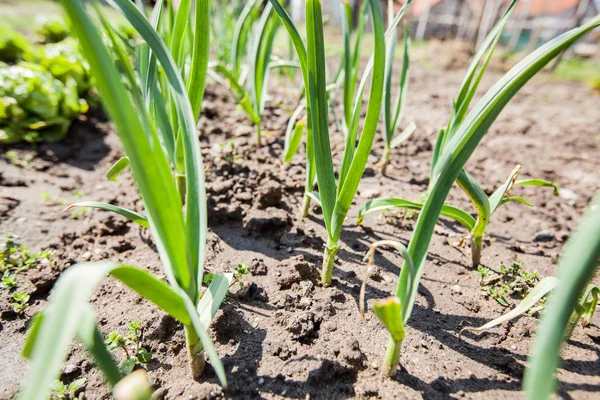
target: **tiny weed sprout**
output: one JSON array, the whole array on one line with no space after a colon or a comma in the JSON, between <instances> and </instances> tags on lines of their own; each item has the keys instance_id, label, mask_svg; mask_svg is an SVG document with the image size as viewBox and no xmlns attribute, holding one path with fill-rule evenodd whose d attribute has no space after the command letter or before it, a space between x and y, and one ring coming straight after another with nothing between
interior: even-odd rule
<instances>
[{"instance_id":1,"label":"tiny weed sprout","mask_svg":"<svg viewBox=\"0 0 600 400\"><path fill-rule=\"evenodd\" d=\"M17 284L17 278L15 274L10 274L9 271L5 271L2 277L2 281L0 283L0 287L9 290L13 289Z\"/></svg>"},{"instance_id":2,"label":"tiny weed sprout","mask_svg":"<svg viewBox=\"0 0 600 400\"><path fill-rule=\"evenodd\" d=\"M197 122L203 98L209 57L210 0L181 1L177 10L172 9L172 3L157 2L148 19L146 9L126 0L115 0L110 2L137 31L141 39L132 50L120 37L104 16L101 6L94 1L88 5L77 0L62 0L63 5L72 23L73 34L78 38L106 110L115 125L145 209L144 215L106 203L88 202L76 204L115 212L150 230L160 257L168 283L140 268L112 262L75 265L66 270L57 281L45 310L34 318L23 352L32 365L17 398L30 400L47 399L52 381L57 378L72 341L76 338L90 352L111 387L120 384L123 376L106 346L96 323L95 314L88 301L100 281L108 275L117 279L183 324L191 377L198 379L204 370L206 353L221 384L226 387L225 371L207 331L208 327L224 298L233 279L232 274L214 274L209 287L203 287L207 229L207 210L203 168L197 129ZM149 357L138 349L135 356L139 360ZM94 18L88 14L88 7L94 7Z\"/></svg>"},{"instance_id":3,"label":"tiny weed sprout","mask_svg":"<svg viewBox=\"0 0 600 400\"><path fill-rule=\"evenodd\" d=\"M276 0L270 0L292 40L301 66L307 98L308 127L307 132L307 172L314 161L319 192L306 194L321 204L328 236L327 244L324 251L321 281L325 288L331 284L333 267L344 220L358 188L373 142L383 99L385 74L385 44L395 32L395 28L410 2L406 3L385 32L379 2L371 0L368 7L372 19L374 43L374 52L363 74L354 99L351 122L349 127L337 181L333 166L333 159L329 135L329 110L324 47L324 37L321 4L318 0L306 0L306 44L302 39L298 31L285 10ZM366 85L371 75L369 100L362 132L358 139L362 100ZM311 184L310 175L307 179L307 185Z\"/></svg>"},{"instance_id":4,"label":"tiny weed sprout","mask_svg":"<svg viewBox=\"0 0 600 400\"><path fill-rule=\"evenodd\" d=\"M214 67L214 70L226 78L238 103L247 114L255 128L258 148L262 145L261 122L265 105L269 71L274 65L271 60L273 43L279 24L278 20L273 14L273 7L267 2L261 14L262 1L254 0L247 3L238 20L235 30L234 41L231 51L231 60L228 68L225 64L221 63ZM248 58L249 68L244 74L241 65L241 60L244 54L244 48L245 44L249 44Z\"/></svg>"},{"instance_id":5,"label":"tiny weed sprout","mask_svg":"<svg viewBox=\"0 0 600 400\"><path fill-rule=\"evenodd\" d=\"M457 179L460 186L468 187L470 196L475 194L472 189L481 187L470 183L470 176L464 172L464 166L499 114L517 92L549 62L585 34L600 26L600 15L581 26L563 33L540 47L523 59L490 88L469 112L468 105L474 94L473 86L476 87L482 75L482 71L475 77L475 70L479 63L472 63L452 113L448 128L443 129L438 137L434 151L429 189L424 202L414 207L420 211L404 260L404 264L401 270L395 295L400 301L401 311L398 317L401 324L406 324L411 315L424 265L426 254L439 216L451 213L475 226L481 226L473 217L461 210L449 207L444 203L452 186ZM517 3L515 0L510 5L498 24L494 27L475 56L475 60L481 60L485 52L489 49L488 54L483 64L485 68L491 53L508 18ZM395 373L399 359L401 342L394 336L390 335L383 371L391 376ZM495 198L494 204L501 204L505 199L506 190L500 190ZM481 190L484 200L475 204L491 204L491 202ZM489 216L492 208L484 212L479 216ZM565 321L569 318L571 311L568 311ZM511 187L512 177L506 186ZM551 373L544 378L550 381ZM558 355L557 351L546 354ZM576 296L582 291L578 289ZM594 249L599 249L596 243Z\"/></svg>"},{"instance_id":6,"label":"tiny weed sprout","mask_svg":"<svg viewBox=\"0 0 600 400\"><path fill-rule=\"evenodd\" d=\"M30 295L27 293L23 292L21 293L13 293L12 297L13 301L11 304L12 308L15 313L20 314L24 312L27 308L29 305Z\"/></svg>"},{"instance_id":7,"label":"tiny weed sprout","mask_svg":"<svg viewBox=\"0 0 600 400\"><path fill-rule=\"evenodd\" d=\"M131 373L137 363L146 364L152 359L152 355L147 349L142 346L143 337L140 322L132 322L128 324L129 330L127 336L123 337L117 332L111 332L108 337L104 342L106 344L109 351L114 352L119 350L123 351L125 358L120 362L119 367L123 375L127 375Z\"/></svg>"},{"instance_id":8,"label":"tiny weed sprout","mask_svg":"<svg viewBox=\"0 0 600 400\"><path fill-rule=\"evenodd\" d=\"M71 400L77 398L77 393L81 391L85 386L87 384L87 380L84 378L80 378L75 380L68 384L68 385L59 380L56 380L52 383L51 388L52 389L51 400Z\"/></svg>"}]
</instances>

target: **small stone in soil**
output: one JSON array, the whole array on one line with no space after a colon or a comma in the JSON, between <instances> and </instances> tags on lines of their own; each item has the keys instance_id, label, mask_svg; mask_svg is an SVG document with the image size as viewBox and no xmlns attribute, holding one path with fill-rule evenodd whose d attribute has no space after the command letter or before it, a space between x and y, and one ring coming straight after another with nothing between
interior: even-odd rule
<instances>
[{"instance_id":1,"label":"small stone in soil","mask_svg":"<svg viewBox=\"0 0 600 400\"><path fill-rule=\"evenodd\" d=\"M535 234L534 241L539 242L547 242L551 241L555 239L555 235L554 231L546 229L538 232Z\"/></svg>"},{"instance_id":2,"label":"small stone in soil","mask_svg":"<svg viewBox=\"0 0 600 400\"><path fill-rule=\"evenodd\" d=\"M451 287L451 290L453 293L462 294L462 287L460 285L456 284Z\"/></svg>"}]
</instances>

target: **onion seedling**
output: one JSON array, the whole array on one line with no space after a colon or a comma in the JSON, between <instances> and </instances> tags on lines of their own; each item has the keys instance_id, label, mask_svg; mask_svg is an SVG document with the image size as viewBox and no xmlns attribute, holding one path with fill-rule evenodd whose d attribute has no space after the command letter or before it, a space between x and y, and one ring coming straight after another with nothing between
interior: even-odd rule
<instances>
[{"instance_id":1,"label":"onion seedling","mask_svg":"<svg viewBox=\"0 0 600 400\"><path fill-rule=\"evenodd\" d=\"M262 1L256 0L247 3L241 14L236 27L233 46L231 52L231 62L229 68L223 64L215 65L214 70L224 76L228 81L236 100L248 116L255 128L258 148L262 145L261 121L265 105L269 70L274 66L286 66L286 62L274 64L271 60L273 43L279 22L272 14L273 6L268 2L257 20L253 15L258 14L262 5ZM250 42L248 75L242 74L241 67L241 59L244 54L243 46L246 42Z\"/></svg>"},{"instance_id":2,"label":"onion seedling","mask_svg":"<svg viewBox=\"0 0 600 400\"><path fill-rule=\"evenodd\" d=\"M521 167L517 166L511 173L506 182L497 189L489 198L473 179L463 171L462 173L472 187L476 187L477 196L472 199L478 214L477 219L465 210L445 203L440 215L453 219L467 229L471 240L472 264L473 268L477 268L481 262L481 254L483 246L483 236L491 217L500 206L510 202L519 202L529 206L534 205L520 196L516 196L509 194L514 186L542 186L553 187L555 196L559 194L558 187L553 183L539 179L516 180ZM401 198L382 197L368 201L363 205L359 211L357 223L361 225L365 215L371 212L397 208L413 210L421 210L424 203L411 201Z\"/></svg>"},{"instance_id":3,"label":"onion seedling","mask_svg":"<svg viewBox=\"0 0 600 400\"><path fill-rule=\"evenodd\" d=\"M400 312L378 314L396 321L385 321L384 326L396 326L400 323L405 325L409 319L413 308L429 245L438 219L443 210L445 200L452 186L463 170L465 164L500 113L518 91L550 61L588 32L600 26L600 15L582 26L563 33L535 50L516 65L488 90L482 98L457 126L456 130L439 153L437 161L432 171L432 178L429 190L418 217L412 237L407 248L407 254L400 275L395 295L400 301ZM394 375L397 370L401 343L396 330L390 333L390 338L382 371L389 375ZM494 30L500 30L517 1L515 0ZM576 296L582 291L576 291Z\"/></svg>"},{"instance_id":4,"label":"onion seedling","mask_svg":"<svg viewBox=\"0 0 600 400\"><path fill-rule=\"evenodd\" d=\"M395 136L401 119L408 89L408 77L410 57L410 36L408 28L405 22L404 27L404 44L402 68L395 101L393 101L392 90L393 66L397 41L397 35L393 35L386 44L385 96L383 105L384 109L383 114L385 139L384 150L381 160L379 164L382 170L382 174L385 175L389 160L391 150L399 145L409 138L416 129L416 125L413 123L409 124L399 135ZM393 21L393 0L388 0L388 21Z\"/></svg>"},{"instance_id":5,"label":"onion seedling","mask_svg":"<svg viewBox=\"0 0 600 400\"><path fill-rule=\"evenodd\" d=\"M463 169L456 180L461 189L465 192L473 204L477 212L477 219L473 218L467 211L448 205L444 205L441 214L458 222L469 231L472 264L475 269L481 262L481 256L483 245L483 236L492 215L501 205L514 201L531 206L533 205L520 196L510 196L510 190L516 185L539 186L553 187L556 195L558 195L558 189L556 185L550 182L539 179L516 180L521 167L517 166L511 173L507 181L488 197L480 185L467 171ZM431 166L429 192L435 179L434 175L441 155L464 121L470 104L488 65L507 21L518 1L513 0L502 17L490 32L478 50L470 64L453 105L447 126L440 130L433 151ZM423 207L424 203L411 201L401 198L379 198L368 202L361 208L358 218L359 225L364 215L369 212L393 208L404 208L414 210L418 210ZM402 138L403 134L397 137Z\"/></svg>"},{"instance_id":6,"label":"onion seedling","mask_svg":"<svg viewBox=\"0 0 600 400\"><path fill-rule=\"evenodd\" d=\"M356 95L362 50L361 46L364 35L364 30L369 14L369 1L363 2L360 10L354 46L351 45L352 28L354 24L352 18L352 9L348 1L341 2L342 30L344 45L342 60L334 78L334 82L328 85L327 89L330 100L334 97L338 87L342 80L342 102L343 116L340 121L335 113L335 106L330 103L330 109L337 124L346 137L351 123L353 108L353 102ZM308 217L312 198L319 204L319 199L314 193L317 182L314 154L314 148L311 130L311 122L306 99L303 99L290 118L286 130L284 150L284 162L289 163L299 147L305 128L307 133L306 146L306 180L301 213L302 218ZM300 115L306 108L306 118L299 120ZM394 28L398 24L398 18L394 22Z\"/></svg>"},{"instance_id":7,"label":"onion seedling","mask_svg":"<svg viewBox=\"0 0 600 400\"><path fill-rule=\"evenodd\" d=\"M96 25L88 14L85 3L75 0L63 0L64 7L73 25L73 30L89 63L105 108L114 123L126 155L145 208L145 215L134 213L132 219L149 227L161 259L168 283L140 268L111 262L76 265L66 270L58 280L45 310L35 318L22 354L31 360L31 367L18 398L32 400L47 398L51 382L59 376L61 364L68 354L71 341L76 338L91 352L110 385L115 386L123 377L107 348L96 324L94 312L88 301L94 290L104 277L111 275L182 323L184 327L190 371L193 378L199 378L205 366L204 353L208 356L223 387L227 385L224 368L206 330L225 296L233 278L231 274L215 274L208 288L202 289L207 235L207 211L203 168L199 143L197 139L196 120L201 106L208 62L209 0L195 0L192 63L184 78L173 57L178 51L171 51L159 35L156 28L162 2L157 3L150 22L141 10L128 0L110 1L127 19L144 40L142 47L146 49L147 62L140 65L138 52L138 71L134 70L120 40L104 17L98 4L94 3L96 14L121 69L120 73ZM166 82L162 89L171 99L177 119L167 127L178 136L171 137L180 149L181 161L170 158L168 139L156 111L163 97L157 97L157 73L159 65ZM176 185L182 181L176 166L174 177L170 162L183 166L184 192ZM190 6L189 2L181 1L179 12ZM99 208L110 209L110 205L95 205ZM116 208L124 216L131 212Z\"/></svg>"},{"instance_id":8,"label":"onion seedling","mask_svg":"<svg viewBox=\"0 0 600 400\"><path fill-rule=\"evenodd\" d=\"M306 44L302 39L286 11L276 0L270 0L292 39L301 65L307 97L309 123L311 128L307 130L307 147L314 151L314 160L319 192L309 194L322 205L328 239L324 251L321 280L325 288L331 284L333 267L343 223L359 185L373 142L383 99L385 67L385 43L394 32L397 24L410 2L406 3L396 17L393 24L384 32L382 15L379 3L375 0L370 0L369 8L373 23L374 53L364 72L354 100L351 124L349 128L337 182L335 176L329 134L329 113L321 3L317 0L306 0ZM357 142L363 94L370 74L372 76L368 104L362 132ZM307 157L309 164L311 159Z\"/></svg>"}]
</instances>

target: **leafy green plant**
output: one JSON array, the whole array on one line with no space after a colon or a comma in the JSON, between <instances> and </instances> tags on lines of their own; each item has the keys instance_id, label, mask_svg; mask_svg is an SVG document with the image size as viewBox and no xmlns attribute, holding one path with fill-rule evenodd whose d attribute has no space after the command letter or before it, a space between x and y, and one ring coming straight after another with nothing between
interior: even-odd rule
<instances>
[{"instance_id":1,"label":"leafy green plant","mask_svg":"<svg viewBox=\"0 0 600 400\"><path fill-rule=\"evenodd\" d=\"M5 24L0 24L0 62L13 63L23 59L26 53L27 53L32 49L33 45L26 37ZM0 64L0 65L0 69L6 68Z\"/></svg>"},{"instance_id":2,"label":"leafy green plant","mask_svg":"<svg viewBox=\"0 0 600 400\"><path fill-rule=\"evenodd\" d=\"M0 283L0 287L9 290L13 289L17 284L17 278L15 274L10 274L9 271L5 271L2 277L2 279Z\"/></svg>"},{"instance_id":3,"label":"leafy green plant","mask_svg":"<svg viewBox=\"0 0 600 400\"><path fill-rule=\"evenodd\" d=\"M239 16L243 8L243 4L240 0L226 1L219 0L214 2L211 8L211 30L212 46L216 59L218 63L226 63L230 61L231 51L237 24Z\"/></svg>"},{"instance_id":4,"label":"leafy green plant","mask_svg":"<svg viewBox=\"0 0 600 400\"><path fill-rule=\"evenodd\" d=\"M383 155L379 164L384 175L389 162L391 150L399 145L409 138L416 129L416 125L413 123L409 124L400 134L396 136L401 119L408 89L408 77L410 57L410 36L408 28L405 22L404 27L404 45L402 67L395 102L392 94L393 64L395 59L395 55L397 40L397 35L392 35L390 39L386 44L385 94L383 107L385 142ZM388 21L393 21L393 9L394 5L393 0L388 0Z\"/></svg>"},{"instance_id":5,"label":"leafy green plant","mask_svg":"<svg viewBox=\"0 0 600 400\"><path fill-rule=\"evenodd\" d=\"M443 212L445 200L452 186L463 170L465 164L483 137L502 110L519 90L549 62L578 39L590 31L600 26L600 15L581 26L571 30L548 42L527 56L490 88L469 113L464 109L465 117L456 119L456 128L447 131L454 133L446 138L445 145L434 150L435 159L429 191L423 204L407 249L403 254L404 263L401 269L395 297L400 300L400 307L393 307L398 312L381 314L385 316L384 327L397 327L400 323L405 325L410 317L415 300L420 278L423 272L424 262L437 220ZM390 338L382 371L389 375L396 374L402 340L396 334L397 328L390 332ZM495 42L507 19L518 1L513 1L504 15L483 44L485 48ZM466 80L470 80L473 75L470 71ZM484 53L481 49L477 53Z\"/></svg>"},{"instance_id":6,"label":"leafy green plant","mask_svg":"<svg viewBox=\"0 0 600 400\"><path fill-rule=\"evenodd\" d=\"M306 5L306 31L307 39L305 44L284 8L276 0L270 0L287 30L294 44L302 70L308 106L307 151L307 161L309 170L313 152L319 192L305 194L322 205L328 238L324 253L321 281L325 287L331 284L333 266L343 223L349 208L355 195L371 149L383 99L385 63L385 42L394 33L397 24L410 2L406 3L394 20L393 24L384 32L381 11L378 1L370 1L369 9L372 18L375 49L374 54L362 76L355 99L352 115L352 123L349 128L337 182L334 171L329 136L329 111L325 69L324 43L321 7L319 0L307 0ZM357 144L362 98L369 75L372 75L369 99L364 126ZM311 182L308 177L307 185Z\"/></svg>"},{"instance_id":7,"label":"leafy green plant","mask_svg":"<svg viewBox=\"0 0 600 400\"><path fill-rule=\"evenodd\" d=\"M76 39L72 38L68 38L57 43L51 43L36 47L26 55L25 60L32 64L36 64L42 67L65 85L74 84L80 97L86 97L88 91L92 88L93 80L90 74L89 66L82 53L79 45Z\"/></svg>"},{"instance_id":8,"label":"leafy green plant","mask_svg":"<svg viewBox=\"0 0 600 400\"><path fill-rule=\"evenodd\" d=\"M597 306L600 289L590 282L598 268L600 259L600 196L596 195L591 202L578 227L569 239L559 260L557 276L544 278L513 311L477 329L477 331L491 327L520 315L527 310L541 297L551 291L546 309L537 332L534 347L525 372L523 386L527 400L548 399L556 388L554 372L560 362L560 349L563 342L569 339L579 319L584 327L589 324ZM600 25L600 18L596 17L591 24Z\"/></svg>"},{"instance_id":9,"label":"leafy green plant","mask_svg":"<svg viewBox=\"0 0 600 400\"><path fill-rule=\"evenodd\" d=\"M65 20L58 18L50 18L44 15L40 15L35 22L35 32L42 37L43 43L56 43L62 41L70 35L70 30L68 25Z\"/></svg>"},{"instance_id":10,"label":"leafy green plant","mask_svg":"<svg viewBox=\"0 0 600 400\"><path fill-rule=\"evenodd\" d=\"M147 349L142 346L143 334L140 322L132 322L128 324L128 333L126 337L122 337L118 332L111 332L108 337L104 342L107 346L109 351L114 352L121 349L125 355L125 359L119 364L119 367L124 376L130 374L137 363L146 364L152 359L152 355ZM130 351L132 346L134 351L130 352Z\"/></svg>"},{"instance_id":11,"label":"leafy green plant","mask_svg":"<svg viewBox=\"0 0 600 400\"><path fill-rule=\"evenodd\" d=\"M555 389L554 371L558 365L561 342L569 340L579 321L583 327L589 325L596 310L600 293L600 288L590 282L600 262L600 196L596 195L583 217L580 224L569 240L559 261L557 277L544 277L532 288L522 302L507 313L479 327L469 327L462 329L477 333L485 331L531 311L542 298L549 297L536 337L534 349L529 361L529 366L526 370L524 384L527 399L548 399Z\"/></svg>"},{"instance_id":12,"label":"leafy green plant","mask_svg":"<svg viewBox=\"0 0 600 400\"><path fill-rule=\"evenodd\" d=\"M41 263L49 263L52 252L48 250L44 250L39 252L33 252L27 247L17 242L18 236L9 233L5 235L5 240L0 243L0 273L6 274L9 273L17 274L36 266Z\"/></svg>"},{"instance_id":13,"label":"leafy green plant","mask_svg":"<svg viewBox=\"0 0 600 400\"><path fill-rule=\"evenodd\" d=\"M54 141L64 137L73 120L82 113L86 112L88 107L86 102L80 100L75 81L69 80L65 84L54 77L41 66L28 63L10 66L0 63L0 144L14 143L20 141L34 142L43 141Z\"/></svg>"},{"instance_id":14,"label":"leafy green plant","mask_svg":"<svg viewBox=\"0 0 600 400\"><path fill-rule=\"evenodd\" d=\"M52 384L52 391L51 400L69 400L77 398L77 392L84 388L88 381L84 378L80 378L73 381L67 385L59 380L55 380Z\"/></svg>"},{"instance_id":15,"label":"leafy green plant","mask_svg":"<svg viewBox=\"0 0 600 400\"><path fill-rule=\"evenodd\" d=\"M271 59L273 43L279 23L278 19L273 16L273 8L269 2L259 15L259 11L262 6L262 1L254 0L247 3L239 18L235 31L234 42L231 51L231 59L229 67L221 63L213 69L226 78L237 101L241 107L247 114L255 128L256 134L257 146L262 146L261 122L265 105L268 82L268 74L273 65ZM246 75L241 72L241 60L244 53L242 46L249 42L248 61L249 67Z\"/></svg>"},{"instance_id":16,"label":"leafy green plant","mask_svg":"<svg viewBox=\"0 0 600 400\"><path fill-rule=\"evenodd\" d=\"M22 313L28 308L29 304L30 296L28 293L24 292L21 292L17 293L13 293L12 297L13 301L11 304L12 307L14 312L18 314Z\"/></svg>"},{"instance_id":17,"label":"leafy green plant","mask_svg":"<svg viewBox=\"0 0 600 400\"><path fill-rule=\"evenodd\" d=\"M116 278L183 324L185 333L190 372L193 378L199 378L205 367L204 352L208 357L223 387L227 384L224 368L206 330L219 307L233 278L231 274L215 274L208 289L202 286L207 232L206 198L203 168L196 127L203 96L208 65L210 0L197 0L192 7L191 1L182 1L178 9L168 45L159 34L163 2L157 1L149 21L144 11L128 0L116 0L112 3L134 27L144 41L135 50L136 69L132 66L126 46L105 18L100 7L95 2L95 19L91 18L84 3L77 0L62 0L72 24L73 34L80 42L105 108L114 123L145 208L145 214L135 213L110 204L92 203L91 207L115 211L150 229L164 268L168 284L141 268L109 262L77 265L66 270L58 280L43 314L35 319L23 352L31 361L31 367L18 399L43 399L47 396L50 384L57 376L73 339L77 338L93 356L110 386L115 386L123 376L104 343L88 300L98 283L108 275ZM122 73L117 68L109 50L103 40L95 20L101 25ZM190 68L181 68L188 62L183 55L182 45L192 48ZM190 33L184 29L189 23Z\"/></svg>"}]
</instances>

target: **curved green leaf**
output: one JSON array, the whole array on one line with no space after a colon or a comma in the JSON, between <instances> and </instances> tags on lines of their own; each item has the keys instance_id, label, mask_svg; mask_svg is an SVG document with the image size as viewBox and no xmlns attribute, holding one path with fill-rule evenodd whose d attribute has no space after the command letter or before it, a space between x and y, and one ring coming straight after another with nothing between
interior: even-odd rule
<instances>
[{"instance_id":1,"label":"curved green leaf","mask_svg":"<svg viewBox=\"0 0 600 400\"><path fill-rule=\"evenodd\" d=\"M401 208L413 210L422 210L423 204L399 198L384 197L368 201L360 208L358 215L357 224L361 224L366 214L377 211L382 211L395 208ZM449 205L443 205L441 215L451 218L466 228L469 232L474 228L476 221L469 213L459 208Z\"/></svg>"},{"instance_id":2,"label":"curved green leaf","mask_svg":"<svg viewBox=\"0 0 600 400\"><path fill-rule=\"evenodd\" d=\"M600 196L596 195L586 212L583 216L579 225L566 244L565 249L559 260L557 278L559 283L553 294L549 298L546 309L537 332L532 354L528 361L529 366L525 372L523 386L526 392L526 399L548 399L555 389L554 372L558 365L560 357L560 348L564 338L564 333L571 314L578 303L578 298L594 275L597 269L600 258ZM600 16L595 19L596 24L600 23ZM577 30L585 30L584 27Z\"/></svg>"},{"instance_id":3,"label":"curved green leaf","mask_svg":"<svg viewBox=\"0 0 600 400\"><path fill-rule=\"evenodd\" d=\"M286 128L284 147L284 162L287 163L291 162L292 158L296 153L300 145L306 124L304 121L298 121L299 116L304 110L306 106L305 100L294 110L291 116Z\"/></svg>"},{"instance_id":4,"label":"curved green leaf","mask_svg":"<svg viewBox=\"0 0 600 400\"><path fill-rule=\"evenodd\" d=\"M106 172L106 176L108 180L112 181L116 181L118 176L130 165L130 162L128 157L121 157L116 163L112 165L108 171Z\"/></svg>"},{"instance_id":5,"label":"curved green leaf","mask_svg":"<svg viewBox=\"0 0 600 400\"><path fill-rule=\"evenodd\" d=\"M34 335L35 340L30 351L31 367L18 398L25 400L47 399L50 392L50 384L60 373L61 365L67 356L72 340L80 333L82 321L89 321L89 307L88 302L94 290L103 278L110 273L144 297L150 300L176 318L188 322L189 318L182 300L166 283L155 278L147 272L130 266L122 266L116 263L90 263L76 265L66 270L57 281L45 310Z\"/></svg>"},{"instance_id":6,"label":"curved green leaf","mask_svg":"<svg viewBox=\"0 0 600 400\"><path fill-rule=\"evenodd\" d=\"M523 180L515 182L515 185L533 186L540 187L552 187L554 190L554 194L557 196L561 195L560 194L558 185L552 182L540 179L526 179L528 180Z\"/></svg>"},{"instance_id":7,"label":"curved green leaf","mask_svg":"<svg viewBox=\"0 0 600 400\"><path fill-rule=\"evenodd\" d=\"M412 290L407 291L410 274L402 268L396 295L403 301L405 323L410 316L416 295L416 288L423 270L423 263L434 229L437 220L449 191L467 161L487 131L502 110L515 94L539 71L551 60L585 34L600 25L600 16L582 26L562 34L539 48L521 61L493 86L483 97L468 115L442 153L434 170L431 189L416 224L412 239L409 245L409 251L417 268L416 281L412 286Z\"/></svg>"},{"instance_id":8,"label":"curved green leaf","mask_svg":"<svg viewBox=\"0 0 600 400\"><path fill-rule=\"evenodd\" d=\"M75 207L86 207L97 208L102 210L114 212L125 217L143 227L148 228L149 226L148 220L146 216L130 210L113 205L108 203L88 201L81 202L75 203L69 206L63 211L67 211Z\"/></svg>"},{"instance_id":9,"label":"curved green leaf","mask_svg":"<svg viewBox=\"0 0 600 400\"><path fill-rule=\"evenodd\" d=\"M181 204L169 164L155 131L146 132L140 118L147 119L145 112L134 107L121 80L120 74L116 68L97 30L87 13L82 2L75 0L62 0L72 25L73 31L80 41L82 50L90 65L91 71L96 81L96 87L123 143L125 153L129 157L133 174L146 208L151 226L167 276L172 284L188 286L192 277L188 268L188 260L186 248L185 228L181 208ZM138 13L137 8L132 3L126 2Z\"/></svg>"},{"instance_id":10,"label":"curved green leaf","mask_svg":"<svg viewBox=\"0 0 600 400\"><path fill-rule=\"evenodd\" d=\"M479 327L466 327L460 331L462 332L466 330L474 332L483 332L526 313L530 309L535 306L538 302L542 298L557 287L559 283L558 278L550 276L542 279L527 295L516 307L507 313Z\"/></svg>"},{"instance_id":11,"label":"curved green leaf","mask_svg":"<svg viewBox=\"0 0 600 400\"><path fill-rule=\"evenodd\" d=\"M489 198L490 208L492 215L496 210L501 204L503 200L507 197L510 191L514 185L519 173L521 166L517 165L512 171L509 176L505 183L498 188Z\"/></svg>"}]
</instances>

